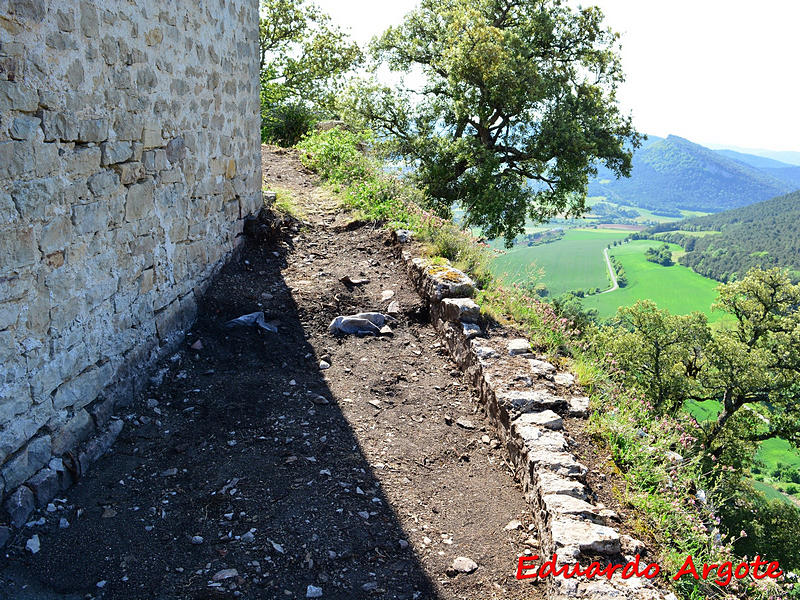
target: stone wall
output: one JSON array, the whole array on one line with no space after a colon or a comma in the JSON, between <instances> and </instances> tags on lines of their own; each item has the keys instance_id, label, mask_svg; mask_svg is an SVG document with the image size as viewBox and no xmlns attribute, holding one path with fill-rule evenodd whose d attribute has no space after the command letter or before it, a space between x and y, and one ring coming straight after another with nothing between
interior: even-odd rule
<instances>
[{"instance_id":1,"label":"stone wall","mask_svg":"<svg viewBox=\"0 0 800 600\"><path fill-rule=\"evenodd\" d=\"M85 439L106 439L120 427L111 418L116 405L133 397L152 361L171 348L193 316L196 295L237 244L242 218L261 203L258 99L257 0L110 0L100 1L0 0L0 496L5 497L36 473L23 494L44 502L35 482L53 485L77 470L92 456L74 451ZM67 470L59 458L69 458Z\"/></svg>"}]
</instances>

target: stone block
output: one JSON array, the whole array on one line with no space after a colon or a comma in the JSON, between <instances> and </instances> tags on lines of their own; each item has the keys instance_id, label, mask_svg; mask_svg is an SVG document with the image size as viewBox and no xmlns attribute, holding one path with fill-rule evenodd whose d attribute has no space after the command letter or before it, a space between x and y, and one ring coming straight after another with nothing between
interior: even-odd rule
<instances>
[{"instance_id":1,"label":"stone block","mask_svg":"<svg viewBox=\"0 0 800 600\"><path fill-rule=\"evenodd\" d=\"M46 5L45 0L11 0L11 5L13 8L14 13L17 18L27 20L38 25L45 17L46 13Z\"/></svg>"},{"instance_id":2,"label":"stone block","mask_svg":"<svg viewBox=\"0 0 800 600\"><path fill-rule=\"evenodd\" d=\"M590 406L590 400L588 397L580 396L570 397L567 398L570 416L581 417L586 417L588 414Z\"/></svg>"},{"instance_id":3,"label":"stone block","mask_svg":"<svg viewBox=\"0 0 800 600\"><path fill-rule=\"evenodd\" d=\"M99 147L78 147L74 151L65 153L63 157L64 170L66 174L73 176L88 176L97 172L100 167L101 153Z\"/></svg>"},{"instance_id":4,"label":"stone block","mask_svg":"<svg viewBox=\"0 0 800 600\"><path fill-rule=\"evenodd\" d=\"M47 467L45 467L28 480L27 485L33 493L36 507L43 508L56 496L60 490L60 483L58 473Z\"/></svg>"},{"instance_id":5,"label":"stone block","mask_svg":"<svg viewBox=\"0 0 800 600\"><path fill-rule=\"evenodd\" d=\"M59 387L53 399L53 405L56 410L72 407L81 408L95 400L104 387L110 383L110 362L100 367L94 368L82 373L71 380L66 382Z\"/></svg>"},{"instance_id":6,"label":"stone block","mask_svg":"<svg viewBox=\"0 0 800 600\"><path fill-rule=\"evenodd\" d=\"M100 457L108 451L116 440L123 427L123 422L120 420L112 420L106 430L99 435L88 442L84 451L79 454L78 458L81 474L86 473L92 464L96 462Z\"/></svg>"},{"instance_id":7,"label":"stone block","mask_svg":"<svg viewBox=\"0 0 800 600\"><path fill-rule=\"evenodd\" d=\"M6 501L5 506L10 518L11 524L18 528L23 526L27 520L28 516L32 513L35 507L35 502L33 494L31 490L25 486L21 486L12 493Z\"/></svg>"},{"instance_id":8,"label":"stone block","mask_svg":"<svg viewBox=\"0 0 800 600\"><path fill-rule=\"evenodd\" d=\"M524 425L534 425L554 430L559 430L563 429L563 419L557 414L550 410L546 410L539 412L535 412L524 414L517 418L514 422L515 424Z\"/></svg>"},{"instance_id":9,"label":"stone block","mask_svg":"<svg viewBox=\"0 0 800 600\"><path fill-rule=\"evenodd\" d=\"M0 179L16 179L34 170L36 166L34 152L32 142L28 141L7 141L5 142L0 142Z\"/></svg>"},{"instance_id":10,"label":"stone block","mask_svg":"<svg viewBox=\"0 0 800 600\"><path fill-rule=\"evenodd\" d=\"M471 298L446 298L442 300L442 313L445 320L456 322L461 321L467 323L476 323L480 315L480 308Z\"/></svg>"},{"instance_id":11,"label":"stone block","mask_svg":"<svg viewBox=\"0 0 800 600\"><path fill-rule=\"evenodd\" d=\"M167 154L165 150L159 149L144 151L142 161L146 170L151 173L159 172L169 168L170 166L167 160Z\"/></svg>"},{"instance_id":12,"label":"stone block","mask_svg":"<svg viewBox=\"0 0 800 600\"><path fill-rule=\"evenodd\" d=\"M546 361L535 359L530 359L528 362L533 375L543 378L550 378L556 371L556 367L550 363Z\"/></svg>"},{"instance_id":13,"label":"stone block","mask_svg":"<svg viewBox=\"0 0 800 600\"><path fill-rule=\"evenodd\" d=\"M612 528L584 520L565 518L556 518L551 522L550 531L551 538L556 548L571 547L576 548L581 552L594 552L606 555L618 554L621 550L619 534Z\"/></svg>"},{"instance_id":14,"label":"stone block","mask_svg":"<svg viewBox=\"0 0 800 600\"><path fill-rule=\"evenodd\" d=\"M32 405L32 399L29 384L24 381L12 381L14 382L4 383L0 382L0 426L10 422L13 418L26 412Z\"/></svg>"},{"instance_id":15,"label":"stone block","mask_svg":"<svg viewBox=\"0 0 800 600\"><path fill-rule=\"evenodd\" d=\"M143 130L143 136L142 140L145 149L149 149L159 147L163 145L162 129L160 123L149 121L145 123Z\"/></svg>"},{"instance_id":16,"label":"stone block","mask_svg":"<svg viewBox=\"0 0 800 600\"><path fill-rule=\"evenodd\" d=\"M28 221L43 219L49 207L58 203L59 185L55 178L41 178L28 181L16 182L11 189L12 198L22 218Z\"/></svg>"},{"instance_id":17,"label":"stone block","mask_svg":"<svg viewBox=\"0 0 800 600\"><path fill-rule=\"evenodd\" d=\"M108 139L108 131L109 127L108 120L104 118L96 118L94 119L85 119L80 121L79 126L78 141L87 143L92 142L99 143Z\"/></svg>"},{"instance_id":18,"label":"stone block","mask_svg":"<svg viewBox=\"0 0 800 600\"><path fill-rule=\"evenodd\" d=\"M547 450L554 452L565 452L568 448L566 440L562 433L549 430L533 425L524 423L517 419L512 425L512 431L522 442L529 451Z\"/></svg>"},{"instance_id":19,"label":"stone block","mask_svg":"<svg viewBox=\"0 0 800 600\"><path fill-rule=\"evenodd\" d=\"M39 102L38 94L36 90L20 82L12 81L0 80L0 112L12 110L30 112L37 110Z\"/></svg>"},{"instance_id":20,"label":"stone block","mask_svg":"<svg viewBox=\"0 0 800 600\"><path fill-rule=\"evenodd\" d=\"M106 229L108 225L109 217L106 203L102 202L95 202L83 205L74 205L72 208L72 221L75 233L83 235L97 232Z\"/></svg>"},{"instance_id":21,"label":"stone block","mask_svg":"<svg viewBox=\"0 0 800 600\"><path fill-rule=\"evenodd\" d=\"M512 339L508 344L508 352L510 356L522 355L527 354L531 352L531 347L530 343L527 339L523 338Z\"/></svg>"},{"instance_id":22,"label":"stone block","mask_svg":"<svg viewBox=\"0 0 800 600\"><path fill-rule=\"evenodd\" d=\"M117 141L113 142L105 142L101 144L101 164L105 166L124 162L131 158L132 154L132 147L130 141Z\"/></svg>"},{"instance_id":23,"label":"stone block","mask_svg":"<svg viewBox=\"0 0 800 600\"><path fill-rule=\"evenodd\" d=\"M79 133L79 125L74 116L68 113L61 112L57 112L50 110L44 110L39 113L41 120L45 141L74 141L78 139Z\"/></svg>"},{"instance_id":24,"label":"stone block","mask_svg":"<svg viewBox=\"0 0 800 600\"><path fill-rule=\"evenodd\" d=\"M93 2L81 1L80 4L80 24L81 32L87 37L93 38L98 36L99 32L99 20L97 11Z\"/></svg>"},{"instance_id":25,"label":"stone block","mask_svg":"<svg viewBox=\"0 0 800 600\"><path fill-rule=\"evenodd\" d=\"M46 254L50 254L66 247L70 239L72 226L70 220L65 216L58 216L45 225L42 230L39 241L39 248Z\"/></svg>"},{"instance_id":26,"label":"stone block","mask_svg":"<svg viewBox=\"0 0 800 600\"><path fill-rule=\"evenodd\" d=\"M132 141L142 139L143 131L143 120L141 116L128 112L117 115L114 122L114 129L118 140Z\"/></svg>"},{"instance_id":27,"label":"stone block","mask_svg":"<svg viewBox=\"0 0 800 600\"><path fill-rule=\"evenodd\" d=\"M127 196L125 210L125 217L128 222L140 219L152 212L154 205L154 192L155 188L153 180L147 180L147 181L129 186Z\"/></svg>"},{"instance_id":28,"label":"stone block","mask_svg":"<svg viewBox=\"0 0 800 600\"><path fill-rule=\"evenodd\" d=\"M537 389L533 390L514 390L498 394L498 401L507 409L514 419L520 415L531 412L537 412L548 409L553 410L558 410L564 408L566 404L566 400L562 397L556 396L544 389Z\"/></svg>"},{"instance_id":29,"label":"stone block","mask_svg":"<svg viewBox=\"0 0 800 600\"><path fill-rule=\"evenodd\" d=\"M143 164L137 161L135 162L126 162L114 165L114 169L119 176L121 184L125 185L129 185L145 178L146 174Z\"/></svg>"},{"instance_id":30,"label":"stone block","mask_svg":"<svg viewBox=\"0 0 800 600\"><path fill-rule=\"evenodd\" d=\"M591 517L600 511L596 507L582 499L578 499L571 495L552 494L542 495L542 503L547 511L551 515L566 515Z\"/></svg>"},{"instance_id":31,"label":"stone block","mask_svg":"<svg viewBox=\"0 0 800 600\"><path fill-rule=\"evenodd\" d=\"M107 196L117 191L120 183L119 176L112 170L104 170L88 178L88 186L92 193L98 196Z\"/></svg>"},{"instance_id":32,"label":"stone block","mask_svg":"<svg viewBox=\"0 0 800 600\"><path fill-rule=\"evenodd\" d=\"M51 459L51 439L49 435L45 435L32 439L24 449L15 456L6 462L3 466L1 472L6 484L10 488L14 488L21 484L32 475L46 464Z\"/></svg>"},{"instance_id":33,"label":"stone block","mask_svg":"<svg viewBox=\"0 0 800 600\"><path fill-rule=\"evenodd\" d=\"M40 260L40 253L36 243L33 228L29 227L9 229L0 229L0 275L13 271L22 267L34 264Z\"/></svg>"},{"instance_id":34,"label":"stone block","mask_svg":"<svg viewBox=\"0 0 800 600\"><path fill-rule=\"evenodd\" d=\"M41 120L37 118L28 116L21 116L13 119L9 132L9 136L16 140L32 140L34 137L41 123Z\"/></svg>"},{"instance_id":35,"label":"stone block","mask_svg":"<svg viewBox=\"0 0 800 600\"><path fill-rule=\"evenodd\" d=\"M585 476L587 469L583 464L579 463L573 455L565 452L556 452L544 450L529 453L527 458L530 467L539 473L542 468L562 477L570 477L581 478Z\"/></svg>"},{"instance_id":36,"label":"stone block","mask_svg":"<svg viewBox=\"0 0 800 600\"><path fill-rule=\"evenodd\" d=\"M80 409L75 414L52 438L52 455L59 456L75 448L82 442L88 438L94 429L94 424L90 415L86 410Z\"/></svg>"},{"instance_id":37,"label":"stone block","mask_svg":"<svg viewBox=\"0 0 800 600\"><path fill-rule=\"evenodd\" d=\"M53 143L34 143L33 147L35 159L35 172L37 176L42 177L51 175L58 171L60 167L60 159L57 145Z\"/></svg>"},{"instance_id":38,"label":"stone block","mask_svg":"<svg viewBox=\"0 0 800 600\"><path fill-rule=\"evenodd\" d=\"M547 469L538 469L536 472L536 482L538 491L542 496L550 494L563 495L568 495L583 500L587 499L587 491L585 485L576 480L560 476L553 472Z\"/></svg>"},{"instance_id":39,"label":"stone block","mask_svg":"<svg viewBox=\"0 0 800 600\"><path fill-rule=\"evenodd\" d=\"M12 533L12 529L5 525L0 525L0 550L4 547L10 538Z\"/></svg>"}]
</instances>

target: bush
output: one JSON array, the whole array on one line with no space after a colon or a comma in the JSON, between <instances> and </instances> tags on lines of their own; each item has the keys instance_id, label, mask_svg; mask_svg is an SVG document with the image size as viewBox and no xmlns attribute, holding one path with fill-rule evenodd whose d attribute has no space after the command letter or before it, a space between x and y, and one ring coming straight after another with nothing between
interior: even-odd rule
<instances>
[{"instance_id":1,"label":"bush","mask_svg":"<svg viewBox=\"0 0 800 600\"><path fill-rule=\"evenodd\" d=\"M316 113L302 103L279 103L268 107L262 106L261 138L263 143L271 143L286 147L294 146L310 131L318 119Z\"/></svg>"},{"instance_id":2,"label":"bush","mask_svg":"<svg viewBox=\"0 0 800 600\"><path fill-rule=\"evenodd\" d=\"M317 172L324 178L334 183L347 185L356 182L363 181L376 173L377 169L362 151L372 139L368 133L362 132L357 133L338 128L334 128L327 131L319 132L314 132L306 136L297 146L302 152L301 159L304 165Z\"/></svg>"}]
</instances>

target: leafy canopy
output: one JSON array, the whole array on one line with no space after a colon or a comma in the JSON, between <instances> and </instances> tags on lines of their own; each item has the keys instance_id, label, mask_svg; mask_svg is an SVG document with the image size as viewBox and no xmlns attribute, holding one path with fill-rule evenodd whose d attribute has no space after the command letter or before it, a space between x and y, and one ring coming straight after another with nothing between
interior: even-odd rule
<instances>
[{"instance_id":1,"label":"leafy canopy","mask_svg":"<svg viewBox=\"0 0 800 600\"><path fill-rule=\"evenodd\" d=\"M603 14L596 8L573 10L559 0L422 0L419 8L408 15L400 26L392 27L373 43L373 58L396 71L421 73L425 82L420 90L394 89L374 84L363 84L351 91L349 107L392 142L392 152L415 163L417 178L442 213L447 213L454 202L460 202L467 212L467 224L482 227L490 238L504 235L508 241L523 231L526 215L538 221L560 214L583 214L588 177L596 172L596 160L619 176L630 175L632 150L641 142L629 118L620 114L615 91L623 76L617 51L618 35L602 26Z\"/></svg>"},{"instance_id":2,"label":"leafy canopy","mask_svg":"<svg viewBox=\"0 0 800 600\"><path fill-rule=\"evenodd\" d=\"M316 117L330 112L334 98L342 87L345 74L363 61L362 52L357 44L349 40L345 32L331 23L330 17L313 4L302 0L261 0L259 34L262 129L262 139L292 146L309 128Z\"/></svg>"}]
</instances>

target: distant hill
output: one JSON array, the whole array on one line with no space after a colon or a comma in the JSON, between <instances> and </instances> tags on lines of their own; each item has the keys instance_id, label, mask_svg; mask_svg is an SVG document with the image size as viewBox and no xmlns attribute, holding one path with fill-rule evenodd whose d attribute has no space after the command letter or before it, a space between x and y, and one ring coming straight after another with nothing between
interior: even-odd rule
<instances>
[{"instance_id":1,"label":"distant hill","mask_svg":"<svg viewBox=\"0 0 800 600\"><path fill-rule=\"evenodd\" d=\"M721 213L654 227L644 235L675 242L683 246L687 253L680 258L681 263L691 267L699 273L721 281L727 281L740 277L752 267L786 267L793 271L793 279L800 279L800 191ZM705 235L700 232L720 232Z\"/></svg>"},{"instance_id":2,"label":"distant hill","mask_svg":"<svg viewBox=\"0 0 800 600\"><path fill-rule=\"evenodd\" d=\"M607 169L600 169L598 176L589 186L589 194L593 196L605 196L609 201L646 208L657 212L673 214L678 209L717 212L758 202L800 188L800 169L778 162L759 162L759 157L751 157L734 152L735 158L728 153L715 151L674 135L665 138L651 137L634 155L632 177L618 180ZM755 161L762 166L754 166Z\"/></svg>"},{"instance_id":3,"label":"distant hill","mask_svg":"<svg viewBox=\"0 0 800 600\"><path fill-rule=\"evenodd\" d=\"M800 152L788 151L778 151L759 149L744 148L733 146L710 145L709 147L718 150L729 150L753 156L753 155L772 159L789 165L800 166Z\"/></svg>"}]
</instances>

